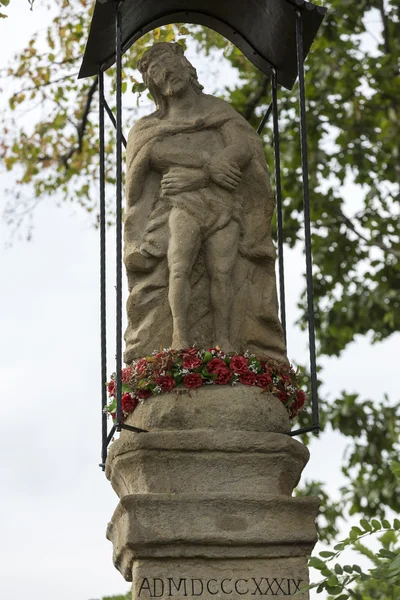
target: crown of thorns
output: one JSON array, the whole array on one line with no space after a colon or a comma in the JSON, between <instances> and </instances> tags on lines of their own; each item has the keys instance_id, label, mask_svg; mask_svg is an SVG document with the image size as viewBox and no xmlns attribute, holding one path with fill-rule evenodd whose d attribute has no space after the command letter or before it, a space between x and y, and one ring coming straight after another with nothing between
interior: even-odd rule
<instances>
[{"instance_id":1,"label":"crown of thorns","mask_svg":"<svg viewBox=\"0 0 400 600\"><path fill-rule=\"evenodd\" d=\"M167 52L172 53L183 56L184 52L183 47L177 43L159 42L146 51L144 53L141 58L138 62L138 68L142 75L145 76L149 67L151 62Z\"/></svg>"}]
</instances>

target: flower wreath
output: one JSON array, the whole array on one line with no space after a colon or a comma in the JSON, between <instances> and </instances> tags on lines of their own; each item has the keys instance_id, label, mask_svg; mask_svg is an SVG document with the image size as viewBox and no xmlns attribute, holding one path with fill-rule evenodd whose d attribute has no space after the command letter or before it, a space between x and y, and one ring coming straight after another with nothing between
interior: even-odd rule
<instances>
[{"instance_id":1,"label":"flower wreath","mask_svg":"<svg viewBox=\"0 0 400 600\"><path fill-rule=\"evenodd\" d=\"M165 349L134 362L128 367L122 369L122 409L124 419L133 412L139 402L143 402L152 396L174 391L178 388L190 390L207 385L235 385L240 384L259 387L264 391L275 395L285 406L292 420L305 403L306 395L298 386L298 373L289 365L247 352L242 355L231 353L225 353L218 347L206 351L191 347L181 350ZM110 401L104 410L115 420L116 416L116 374L114 373L107 385Z\"/></svg>"}]
</instances>

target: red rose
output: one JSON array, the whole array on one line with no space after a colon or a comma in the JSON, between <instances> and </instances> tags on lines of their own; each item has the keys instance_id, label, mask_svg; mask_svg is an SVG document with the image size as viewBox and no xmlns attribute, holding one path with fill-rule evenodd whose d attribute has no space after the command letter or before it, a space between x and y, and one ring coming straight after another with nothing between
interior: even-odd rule
<instances>
[{"instance_id":1,"label":"red rose","mask_svg":"<svg viewBox=\"0 0 400 600\"><path fill-rule=\"evenodd\" d=\"M298 410L302 408L304 406L306 399L306 395L304 391L300 390L299 389L296 393L296 405Z\"/></svg>"},{"instance_id":2,"label":"red rose","mask_svg":"<svg viewBox=\"0 0 400 600\"><path fill-rule=\"evenodd\" d=\"M136 372L141 374L142 373L144 372L148 364L146 358L142 358L136 363L135 368Z\"/></svg>"},{"instance_id":3,"label":"red rose","mask_svg":"<svg viewBox=\"0 0 400 600\"><path fill-rule=\"evenodd\" d=\"M156 384L160 386L163 393L164 392L169 392L176 386L176 382L175 381L172 377L164 376L160 376L156 378Z\"/></svg>"},{"instance_id":4,"label":"red rose","mask_svg":"<svg viewBox=\"0 0 400 600\"><path fill-rule=\"evenodd\" d=\"M115 395L116 383L114 380L111 380L108 384L107 388L110 396L114 396Z\"/></svg>"},{"instance_id":5,"label":"red rose","mask_svg":"<svg viewBox=\"0 0 400 600\"><path fill-rule=\"evenodd\" d=\"M111 417L115 420L116 420L116 412L112 412L111 414L110 412Z\"/></svg>"},{"instance_id":6,"label":"red rose","mask_svg":"<svg viewBox=\"0 0 400 600\"><path fill-rule=\"evenodd\" d=\"M187 354L191 356L197 356L198 350L198 349L194 347L189 347L185 352L185 354Z\"/></svg>"},{"instance_id":7,"label":"red rose","mask_svg":"<svg viewBox=\"0 0 400 600\"><path fill-rule=\"evenodd\" d=\"M292 378L290 374L284 373L286 374L281 374L281 377L282 381L286 383L286 382L291 381Z\"/></svg>"},{"instance_id":8,"label":"red rose","mask_svg":"<svg viewBox=\"0 0 400 600\"><path fill-rule=\"evenodd\" d=\"M270 385L272 383L272 379L269 373L265 373L257 375L257 385L262 388L267 389Z\"/></svg>"},{"instance_id":9,"label":"red rose","mask_svg":"<svg viewBox=\"0 0 400 600\"><path fill-rule=\"evenodd\" d=\"M246 358L242 357L243 356L233 355L230 364L230 369L236 373L239 374L244 374L248 372L248 365L247 367L248 362Z\"/></svg>"},{"instance_id":10,"label":"red rose","mask_svg":"<svg viewBox=\"0 0 400 600\"><path fill-rule=\"evenodd\" d=\"M232 372L225 366L225 369L223 370L218 371L218 375L214 383L218 385L225 385L230 381L232 376Z\"/></svg>"},{"instance_id":11,"label":"red rose","mask_svg":"<svg viewBox=\"0 0 400 600\"><path fill-rule=\"evenodd\" d=\"M277 396L280 401L284 403L289 399L290 395L283 391L279 391L277 395Z\"/></svg>"},{"instance_id":12,"label":"red rose","mask_svg":"<svg viewBox=\"0 0 400 600\"><path fill-rule=\"evenodd\" d=\"M183 357L183 362L182 367L185 369L195 369L201 366L202 362L202 360L196 357L189 354L184 354Z\"/></svg>"},{"instance_id":13,"label":"red rose","mask_svg":"<svg viewBox=\"0 0 400 600\"><path fill-rule=\"evenodd\" d=\"M184 376L183 381L184 386L189 389L192 389L200 387L203 385L203 381L200 374L198 373L193 373Z\"/></svg>"},{"instance_id":14,"label":"red rose","mask_svg":"<svg viewBox=\"0 0 400 600\"><path fill-rule=\"evenodd\" d=\"M249 385L250 386L255 384L257 380L257 377L255 373L249 371L249 372L242 374L239 379L239 382L245 385Z\"/></svg>"},{"instance_id":15,"label":"red rose","mask_svg":"<svg viewBox=\"0 0 400 600\"><path fill-rule=\"evenodd\" d=\"M122 383L129 384L131 378L133 373L133 371L131 367L127 367L127 368L122 369L121 373Z\"/></svg>"},{"instance_id":16,"label":"red rose","mask_svg":"<svg viewBox=\"0 0 400 600\"><path fill-rule=\"evenodd\" d=\"M133 411L135 408L137 404L137 400L133 398L132 397L129 393L125 393L122 397L122 409L125 413L129 413Z\"/></svg>"},{"instance_id":17,"label":"red rose","mask_svg":"<svg viewBox=\"0 0 400 600\"><path fill-rule=\"evenodd\" d=\"M146 399L152 395L152 390L142 389L141 390L137 390L136 393L137 397L141 399Z\"/></svg>"},{"instance_id":18,"label":"red rose","mask_svg":"<svg viewBox=\"0 0 400 600\"><path fill-rule=\"evenodd\" d=\"M217 374L221 372L225 372L227 370L227 366L225 362L219 358L214 358L207 363L207 371L211 374Z\"/></svg>"}]
</instances>

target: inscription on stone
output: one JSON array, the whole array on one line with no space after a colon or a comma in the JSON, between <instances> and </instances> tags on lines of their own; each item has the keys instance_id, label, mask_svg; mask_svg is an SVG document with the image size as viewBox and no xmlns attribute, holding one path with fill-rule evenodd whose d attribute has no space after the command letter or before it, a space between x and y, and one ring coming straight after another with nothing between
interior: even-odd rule
<instances>
[{"instance_id":1,"label":"inscription on stone","mask_svg":"<svg viewBox=\"0 0 400 600\"><path fill-rule=\"evenodd\" d=\"M171 597L179 595L186 597L200 597L204 595L210 595L214 596L237 594L241 596L291 596L300 590L303 579L262 577L258 578L225 578L220 580L213 578L208 579L194 578L182 578L176 577L156 578L143 578L139 581L138 590L138 597L143 599L152 598Z\"/></svg>"}]
</instances>

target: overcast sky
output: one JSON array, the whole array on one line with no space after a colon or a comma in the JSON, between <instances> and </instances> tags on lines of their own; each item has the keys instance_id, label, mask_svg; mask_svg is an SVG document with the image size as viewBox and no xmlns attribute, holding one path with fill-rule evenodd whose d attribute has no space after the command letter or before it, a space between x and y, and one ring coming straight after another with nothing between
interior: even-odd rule
<instances>
[{"instance_id":1,"label":"overcast sky","mask_svg":"<svg viewBox=\"0 0 400 600\"><path fill-rule=\"evenodd\" d=\"M93 229L88 216L71 206L57 208L53 199L42 203L35 212L33 242L18 242L6 250L9 231L1 224L0 295L2 417L0 479L2 483L1 504L1 597L7 600L89 600L127 591L128 586L112 565L112 546L105 538L105 531L118 500L98 466L100 455L100 424L99 247L98 232ZM332 397L342 389L378 399L386 392L395 399L398 392L392 374L398 362L399 335L372 347L369 341L361 338L349 346L340 359L323 359L325 389ZM15 51L22 48L32 32L45 25L49 17L36 0L33 13L28 10L27 0L13 0L7 10L10 18L0 22L0 66L5 65ZM338 498L338 489L343 481L340 472L340 460L346 441L336 434L327 433L311 444L312 457L304 476L328 482L331 495ZM289 358L305 363L307 337L292 326L297 316L295 306L302 288L303 257L296 251L286 256L289 327ZM108 255L110 274L108 282L109 294L113 293L113 236L111 231ZM206 77L207 64L198 61L200 76L209 93L214 83ZM13 184L13 178L1 169L0 190ZM348 188L348 206L357 201L357 190ZM113 371L113 349L109 348L109 372ZM108 339L115 339L111 325Z\"/></svg>"}]
</instances>

